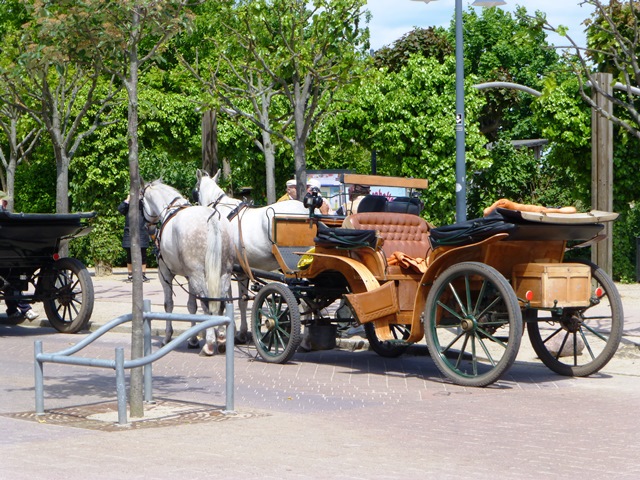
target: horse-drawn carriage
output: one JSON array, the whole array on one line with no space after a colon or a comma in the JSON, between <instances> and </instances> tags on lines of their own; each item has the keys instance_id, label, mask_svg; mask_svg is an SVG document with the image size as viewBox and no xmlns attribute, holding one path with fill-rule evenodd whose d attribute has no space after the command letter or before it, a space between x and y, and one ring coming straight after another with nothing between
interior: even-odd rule
<instances>
[{"instance_id":1,"label":"horse-drawn carriage","mask_svg":"<svg viewBox=\"0 0 640 480\"><path fill-rule=\"evenodd\" d=\"M525 325L534 351L546 366L561 375L584 376L597 372L612 358L621 339L623 324L622 304L614 283L601 268L584 260L565 261L565 253L579 241L597 241L604 222L614 220L618 215L604 212L580 214L548 214L501 210L486 219L477 219L451 228L435 229L419 216L391 211L356 213L345 218L292 215L272 215L270 229L272 252L280 266L280 273L253 272L255 297L251 317L251 328L257 350L265 362L286 363L298 349L304 335L335 337L338 323L351 322L363 325L372 350L385 357L402 355L408 346L425 338L430 355L443 375L459 385L486 386L498 380L516 359ZM346 175L345 183L404 186L426 188L426 181L366 176Z\"/></svg>"},{"instance_id":2,"label":"horse-drawn carriage","mask_svg":"<svg viewBox=\"0 0 640 480\"><path fill-rule=\"evenodd\" d=\"M54 214L32 214L0 212L0 300L9 300L29 303L42 302L47 318L53 327L62 333L74 333L83 330L91 316L94 302L94 294L92 280L85 266L77 258L59 258L61 242L86 234L90 229L87 223L88 219L94 217L96 213ZM5 322L20 323L24 318L8 318Z\"/></svg>"}]
</instances>

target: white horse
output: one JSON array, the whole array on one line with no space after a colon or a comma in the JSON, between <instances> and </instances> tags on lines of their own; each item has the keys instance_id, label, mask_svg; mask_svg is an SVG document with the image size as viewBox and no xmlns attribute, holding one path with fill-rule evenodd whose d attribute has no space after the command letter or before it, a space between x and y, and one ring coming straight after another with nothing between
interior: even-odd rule
<instances>
[{"instance_id":1,"label":"white horse","mask_svg":"<svg viewBox=\"0 0 640 480\"><path fill-rule=\"evenodd\" d=\"M230 232L237 250L237 254L243 257L250 268L268 271L278 270L279 265L272 252L272 239L270 238L271 222L274 216L279 214L304 215L308 216L309 212L300 201L292 200L279 202L263 207L248 207L240 200L229 197L218 185L219 171L212 178L206 171L198 169L196 188L199 203L213 208L229 220L231 228ZM237 337L239 343L248 341L247 312L247 299L249 279L246 274L238 274L237 277L240 293L239 307L241 319L241 325Z\"/></svg>"},{"instance_id":2,"label":"white horse","mask_svg":"<svg viewBox=\"0 0 640 480\"><path fill-rule=\"evenodd\" d=\"M189 295L187 305L189 313L195 314L197 310L197 300L200 299L202 310L207 314L223 315L224 309L224 299L229 292L233 265L234 251L227 220L209 208L202 206L190 206L188 201L174 188L157 180L145 185L143 189L143 210L146 221L150 223L161 223L158 234L160 255L158 259L159 277L164 293L164 304L165 312L171 313L174 307L173 294L173 279L177 275L187 278ZM207 330L205 344L202 349L202 354L213 355L224 343L224 334L221 330ZM171 322L167 320L164 343L169 343L173 333ZM189 340L189 348L197 348L199 340L195 337Z\"/></svg>"}]
</instances>

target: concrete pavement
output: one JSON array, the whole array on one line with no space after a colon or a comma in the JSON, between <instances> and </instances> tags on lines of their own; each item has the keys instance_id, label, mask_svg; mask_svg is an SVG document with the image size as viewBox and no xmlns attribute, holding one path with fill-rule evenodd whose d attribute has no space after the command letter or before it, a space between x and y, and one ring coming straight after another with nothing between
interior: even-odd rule
<instances>
[{"instance_id":1,"label":"concrete pavement","mask_svg":"<svg viewBox=\"0 0 640 480\"><path fill-rule=\"evenodd\" d=\"M45 419L34 419L33 340L41 339L46 352L58 351L78 341L81 336L62 335L49 328L35 325L0 326L0 442L5 446L0 466L0 479L76 479L149 478L170 479L201 475L211 478L322 479L395 479L401 478L486 479L600 479L635 479L640 477L640 421L636 412L640 394L640 285L618 285L625 309L625 335L619 352L600 373L587 378L558 377L533 356L526 335L517 361L501 381L485 389L462 388L443 380L430 358L416 354L388 360L364 349L353 352L344 349L296 354L287 365L271 365L255 359L255 350L244 346L235 350L236 415L222 416L217 411L224 402L224 356L207 358L183 348L154 364L154 397L158 403L146 407L148 417L158 410L159 420L115 429L81 423L113 407L116 397L113 371L48 364L45 368ZM94 277L96 301L92 328L130 310L130 287L121 271L110 277ZM130 335L124 330L105 335L88 353L99 358L112 358L115 347L129 344ZM153 310L162 310L162 296L156 272L150 271L151 282L144 285L145 297L151 300ZM185 308L187 294L177 291L176 309ZM190 409L186 414L175 414L179 406Z\"/></svg>"}]
</instances>

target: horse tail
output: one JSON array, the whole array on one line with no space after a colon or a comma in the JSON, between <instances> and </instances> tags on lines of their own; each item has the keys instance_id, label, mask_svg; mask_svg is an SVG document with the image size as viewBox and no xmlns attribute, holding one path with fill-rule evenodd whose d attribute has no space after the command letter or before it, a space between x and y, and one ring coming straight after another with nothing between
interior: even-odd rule
<instances>
[{"instance_id":1,"label":"horse tail","mask_svg":"<svg viewBox=\"0 0 640 480\"><path fill-rule=\"evenodd\" d=\"M213 216L208 219L208 238L205 257L205 276L209 298L215 298L221 300L213 300L209 301L209 310L211 315L222 315L224 312L224 301L221 299L226 297L230 287L232 267L231 243L227 231L216 217Z\"/></svg>"}]
</instances>

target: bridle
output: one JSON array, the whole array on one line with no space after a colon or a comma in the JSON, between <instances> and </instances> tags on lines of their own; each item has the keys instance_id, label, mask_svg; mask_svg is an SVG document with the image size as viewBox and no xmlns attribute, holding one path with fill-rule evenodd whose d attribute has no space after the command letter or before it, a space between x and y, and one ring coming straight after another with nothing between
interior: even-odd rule
<instances>
[{"instance_id":1,"label":"bridle","mask_svg":"<svg viewBox=\"0 0 640 480\"><path fill-rule=\"evenodd\" d=\"M206 205L206 206L218 211L217 206L233 207L234 203L223 203L223 199L226 197L235 200L222 191L221 195L220 195L213 201ZM230 221L238 215L244 208L248 208L249 206L246 202L241 201L231 209L227 216L227 220ZM198 202L202 201L201 200L200 193L200 180L194 190L195 196Z\"/></svg>"},{"instance_id":2,"label":"bridle","mask_svg":"<svg viewBox=\"0 0 640 480\"><path fill-rule=\"evenodd\" d=\"M181 209L190 206L190 203L183 197L179 195L173 199L160 211L158 215L153 215L147 211L147 204L145 201L145 196L146 190L152 186L152 184L146 184L142 191L142 195L143 215L145 220L149 223L156 223L160 222L164 225L169 220ZM182 200L186 200L186 203L177 204L177 202Z\"/></svg>"}]
</instances>

